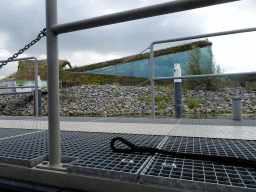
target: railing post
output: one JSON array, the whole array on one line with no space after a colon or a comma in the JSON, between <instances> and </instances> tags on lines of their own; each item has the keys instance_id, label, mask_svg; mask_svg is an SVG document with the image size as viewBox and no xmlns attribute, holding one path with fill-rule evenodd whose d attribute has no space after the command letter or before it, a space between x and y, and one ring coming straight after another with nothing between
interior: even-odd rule
<instances>
[{"instance_id":1,"label":"railing post","mask_svg":"<svg viewBox=\"0 0 256 192\"><path fill-rule=\"evenodd\" d=\"M58 53L58 36L52 33L51 28L53 25L57 25L57 0L46 0L46 12L47 46L47 66L48 100L48 117L49 139L49 166L56 166L61 164L60 136L60 125L59 102L59 76Z\"/></svg>"},{"instance_id":2,"label":"railing post","mask_svg":"<svg viewBox=\"0 0 256 192\"><path fill-rule=\"evenodd\" d=\"M150 80L151 84L151 103L152 115L152 119L155 119L155 102L154 87L154 58L153 45L154 45L153 42L150 46L150 66L151 76Z\"/></svg>"},{"instance_id":3,"label":"railing post","mask_svg":"<svg viewBox=\"0 0 256 192\"><path fill-rule=\"evenodd\" d=\"M38 63L37 59L34 60L35 64L35 95L34 93L35 98L34 96L35 100L34 107L35 111L34 111L36 119L38 116L38 100L39 102L38 97Z\"/></svg>"},{"instance_id":4,"label":"railing post","mask_svg":"<svg viewBox=\"0 0 256 192\"><path fill-rule=\"evenodd\" d=\"M42 107L41 100L41 92L42 94L41 89L40 87L38 90L38 117L41 117L42 115L42 110L41 105Z\"/></svg>"},{"instance_id":5,"label":"railing post","mask_svg":"<svg viewBox=\"0 0 256 192\"><path fill-rule=\"evenodd\" d=\"M174 84L175 100L175 118L182 118L182 104L181 87L181 79L174 79ZM174 64L174 77L180 77L181 75L181 73L180 64Z\"/></svg>"}]
</instances>

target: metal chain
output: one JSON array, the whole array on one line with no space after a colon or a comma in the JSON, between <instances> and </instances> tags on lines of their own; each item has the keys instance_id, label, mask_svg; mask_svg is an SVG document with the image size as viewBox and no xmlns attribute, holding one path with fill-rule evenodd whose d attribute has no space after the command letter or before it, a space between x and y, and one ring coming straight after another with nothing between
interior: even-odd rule
<instances>
[{"instance_id":1,"label":"metal chain","mask_svg":"<svg viewBox=\"0 0 256 192\"><path fill-rule=\"evenodd\" d=\"M1 62L0 66L0 70L4 65L7 65L7 63L12 61L25 51L31 47L33 45L43 38L45 35L46 37L46 28L44 28L38 35L36 39L33 40L22 49L21 49L11 57L9 58L5 61Z\"/></svg>"}]
</instances>

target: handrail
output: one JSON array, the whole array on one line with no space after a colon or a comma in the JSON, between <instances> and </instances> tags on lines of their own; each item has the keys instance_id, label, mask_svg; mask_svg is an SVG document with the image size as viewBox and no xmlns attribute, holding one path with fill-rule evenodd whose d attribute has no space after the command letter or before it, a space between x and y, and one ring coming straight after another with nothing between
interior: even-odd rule
<instances>
[{"instance_id":1,"label":"handrail","mask_svg":"<svg viewBox=\"0 0 256 192\"><path fill-rule=\"evenodd\" d=\"M59 84L58 51L58 34L64 33L103 26L118 23L156 16L171 13L194 9L224 3L233 2L239 0L213 0L209 1L195 0L185 0L173 1L169 2L131 10L98 17L94 18L88 19L67 23L62 24L58 24L57 20L57 0L46 0L46 22L47 44L47 55L48 65L47 69L48 79L48 107L49 113L48 117L49 139L49 167L57 166L61 164L60 136L60 125L59 102L59 92L58 88Z\"/></svg>"},{"instance_id":2,"label":"handrail","mask_svg":"<svg viewBox=\"0 0 256 192\"><path fill-rule=\"evenodd\" d=\"M18 86L10 87L6 87L0 86L0 89L11 89L24 88L34 88L37 86Z\"/></svg>"},{"instance_id":3,"label":"handrail","mask_svg":"<svg viewBox=\"0 0 256 192\"><path fill-rule=\"evenodd\" d=\"M153 46L156 44L168 43L173 42L188 40L195 39L210 37L226 35L235 34L239 33L252 32L256 31L256 27L252 27L254 28L249 28L220 32L206 34L193 36L178 38L164 40L154 41L150 44L150 64L151 76L150 80L151 84L151 105L153 106L155 105L154 86L154 80L158 80L177 79L185 79L194 78L213 77L219 77L233 75L238 75L238 73L230 74L215 74L205 75L201 75L174 77L168 77L154 78L154 55ZM242 75L252 75L256 74L256 73L252 72L250 73L239 73ZM156 118L155 117L155 110L156 109L152 108L152 119Z\"/></svg>"},{"instance_id":4,"label":"handrail","mask_svg":"<svg viewBox=\"0 0 256 192\"><path fill-rule=\"evenodd\" d=\"M36 100L35 105L35 117L38 117L38 59L35 57L23 57L25 58L20 58L12 60L11 62L15 61L26 60L33 59L35 62L35 87L34 85L35 89L35 102ZM0 62L4 62L4 60L0 61ZM16 87L19 88L23 88L21 87Z\"/></svg>"},{"instance_id":5,"label":"handrail","mask_svg":"<svg viewBox=\"0 0 256 192\"><path fill-rule=\"evenodd\" d=\"M87 29L103 26L119 23L135 20L156 16L173 13L183 11L214 5L232 2L240 0L213 0L209 1L195 0L180 0L178 1L174 1L153 5L135 9L130 10L111 14L82 20L61 24L52 25L51 30L55 36L64 33Z\"/></svg>"},{"instance_id":6,"label":"handrail","mask_svg":"<svg viewBox=\"0 0 256 192\"><path fill-rule=\"evenodd\" d=\"M203 78L218 77L234 76L243 75L256 75L256 72L246 72L242 73L235 73L219 74L213 74L197 75L184 76L176 77L164 77L154 78L154 80L163 80L178 79L184 79L199 78Z\"/></svg>"}]
</instances>

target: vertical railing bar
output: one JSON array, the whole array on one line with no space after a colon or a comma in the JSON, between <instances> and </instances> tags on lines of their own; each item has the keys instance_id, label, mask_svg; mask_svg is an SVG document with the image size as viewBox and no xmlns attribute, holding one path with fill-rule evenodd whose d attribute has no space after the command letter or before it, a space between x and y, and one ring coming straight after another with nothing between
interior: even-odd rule
<instances>
[{"instance_id":1,"label":"vertical railing bar","mask_svg":"<svg viewBox=\"0 0 256 192\"><path fill-rule=\"evenodd\" d=\"M35 117L38 118L38 63L37 59L34 60L35 64Z\"/></svg>"},{"instance_id":2,"label":"vertical railing bar","mask_svg":"<svg viewBox=\"0 0 256 192\"><path fill-rule=\"evenodd\" d=\"M154 45L153 42L150 46L150 62L151 66L150 64L151 76L150 80L151 84L151 103L152 115L152 119L155 119L155 102L154 87L154 56L153 45Z\"/></svg>"},{"instance_id":3,"label":"vertical railing bar","mask_svg":"<svg viewBox=\"0 0 256 192\"><path fill-rule=\"evenodd\" d=\"M61 164L60 136L60 112L59 107L60 109L59 102L59 76L58 53L58 36L53 34L50 27L57 24L57 0L46 0L46 27L47 37L46 35L47 41L47 70L48 92L48 118L49 140L49 166L51 167L56 166Z\"/></svg>"}]
</instances>

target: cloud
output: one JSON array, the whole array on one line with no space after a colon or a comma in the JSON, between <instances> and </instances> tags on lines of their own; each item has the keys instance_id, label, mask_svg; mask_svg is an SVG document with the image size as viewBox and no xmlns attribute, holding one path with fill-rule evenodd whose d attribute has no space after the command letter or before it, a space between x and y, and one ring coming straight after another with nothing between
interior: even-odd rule
<instances>
[{"instance_id":1,"label":"cloud","mask_svg":"<svg viewBox=\"0 0 256 192\"><path fill-rule=\"evenodd\" d=\"M90 64L131 55L136 54L148 47L152 41L159 40L176 38L214 32L250 27L255 27L252 21L256 20L256 0L244 0L235 2L192 10L149 18L117 24L64 34L59 35L59 58L68 60L76 65L85 64ZM45 17L45 1L33 0L18 1L10 0L1 4L0 21L0 47L1 51L0 55L0 59L5 59L11 56L33 40L46 25ZM161 0L157 1L149 0L89 0L73 0L71 1L58 1L58 23L64 23L103 15L166 2L170 0ZM251 66L256 66L253 64L253 49L249 44L255 44L254 37L246 35L241 37L232 35L230 38L224 37L209 38L213 43L213 49L216 60L221 64L233 66L238 69L244 59ZM30 56L34 56L42 59L46 59L46 38L44 38L19 57ZM180 44L185 42L175 42L154 46L155 50ZM0 75L5 73L0 68ZM239 52L240 54L237 53L240 47L244 47ZM232 57L233 52L236 57ZM248 42L247 46L243 43ZM7 72L12 70L8 68Z\"/></svg>"},{"instance_id":2,"label":"cloud","mask_svg":"<svg viewBox=\"0 0 256 192\"><path fill-rule=\"evenodd\" d=\"M8 33L1 31L0 32L0 49L4 49L6 45L10 38L8 34Z\"/></svg>"},{"instance_id":3,"label":"cloud","mask_svg":"<svg viewBox=\"0 0 256 192\"><path fill-rule=\"evenodd\" d=\"M39 0L25 0L19 1L13 0L9 0L9 2L11 2L13 6L20 7L28 7L32 6L37 5Z\"/></svg>"}]
</instances>

